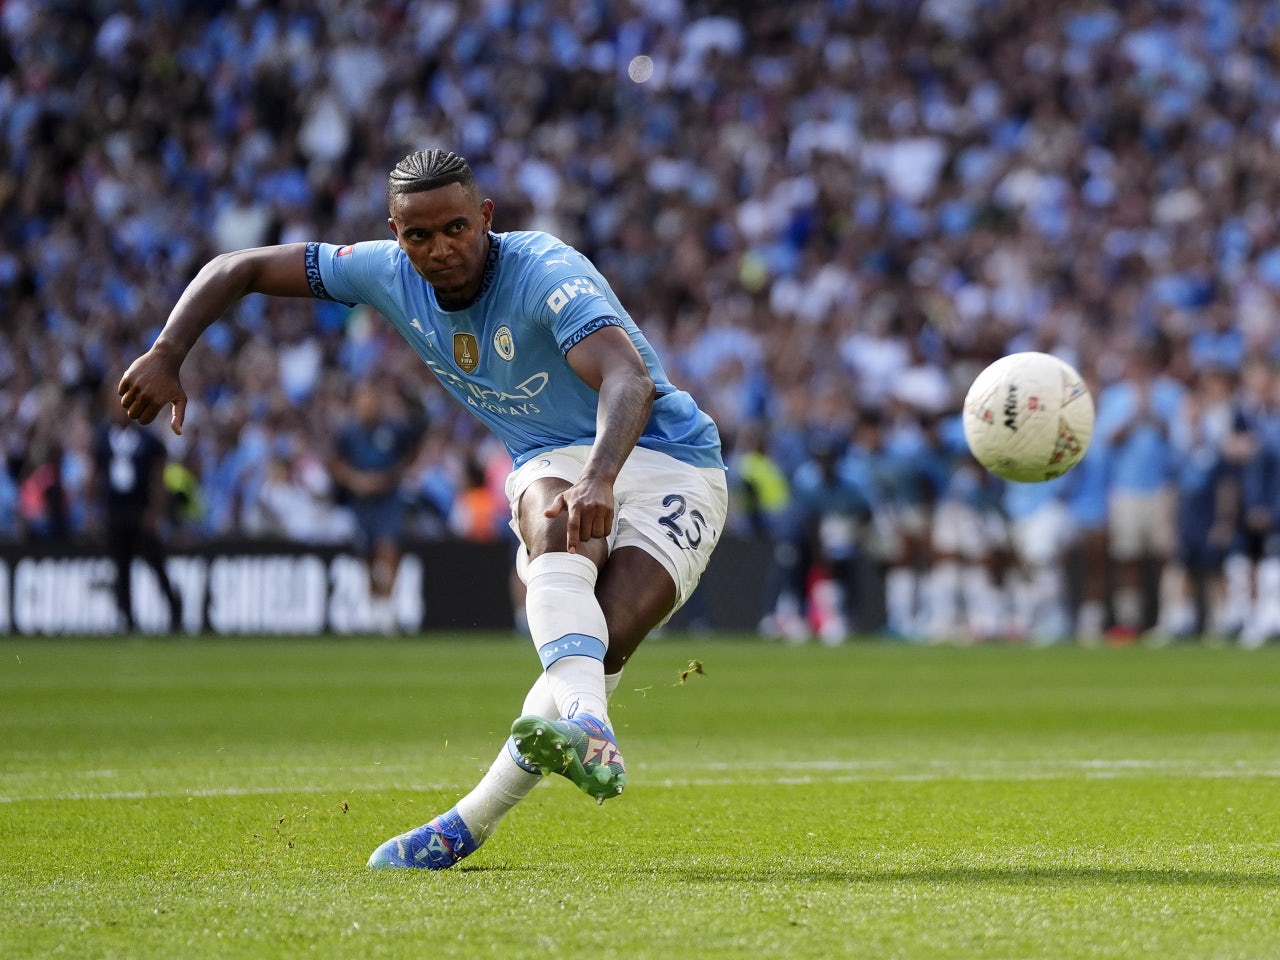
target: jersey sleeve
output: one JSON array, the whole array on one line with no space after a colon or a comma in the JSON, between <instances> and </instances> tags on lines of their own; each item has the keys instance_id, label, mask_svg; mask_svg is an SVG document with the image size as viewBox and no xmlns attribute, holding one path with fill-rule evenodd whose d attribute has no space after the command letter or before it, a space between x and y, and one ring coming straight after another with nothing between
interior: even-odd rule
<instances>
[{"instance_id":1,"label":"jersey sleeve","mask_svg":"<svg viewBox=\"0 0 1280 960\"><path fill-rule=\"evenodd\" d=\"M570 349L590 334L606 326L625 326L602 278L584 260L576 264L566 264L566 269L542 287L541 300L534 306L551 329L562 354L567 354Z\"/></svg>"},{"instance_id":2,"label":"jersey sleeve","mask_svg":"<svg viewBox=\"0 0 1280 960\"><path fill-rule=\"evenodd\" d=\"M379 307L395 268L387 248L396 249L396 244L385 241L367 241L342 246L318 242L308 242L305 249L306 274L312 295L319 299L331 300L351 306L361 302Z\"/></svg>"}]
</instances>

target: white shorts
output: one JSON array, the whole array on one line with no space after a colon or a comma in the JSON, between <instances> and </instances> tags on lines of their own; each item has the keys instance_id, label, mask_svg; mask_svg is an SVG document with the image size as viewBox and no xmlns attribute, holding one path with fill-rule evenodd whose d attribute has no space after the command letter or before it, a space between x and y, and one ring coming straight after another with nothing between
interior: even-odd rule
<instances>
[{"instance_id":1,"label":"white shorts","mask_svg":"<svg viewBox=\"0 0 1280 960\"><path fill-rule=\"evenodd\" d=\"M1173 555L1175 548L1175 509L1176 499L1172 490L1162 489L1153 493L1125 491L1112 491L1108 504L1108 532L1111 558L1118 561L1138 560L1147 554L1164 560Z\"/></svg>"},{"instance_id":2,"label":"white shorts","mask_svg":"<svg viewBox=\"0 0 1280 960\"><path fill-rule=\"evenodd\" d=\"M997 551L1007 549L1009 545L1008 533L1004 518L993 510L982 511L965 502L956 500L942 500L935 509L931 534L931 543L937 553L955 556L974 562L984 561Z\"/></svg>"},{"instance_id":3,"label":"white shorts","mask_svg":"<svg viewBox=\"0 0 1280 960\"><path fill-rule=\"evenodd\" d=\"M1064 503L1054 500L1045 503L1034 511L1011 522L1011 538L1017 558L1030 567L1047 567L1061 560L1075 539L1075 531L1069 509Z\"/></svg>"},{"instance_id":4,"label":"white shorts","mask_svg":"<svg viewBox=\"0 0 1280 960\"><path fill-rule=\"evenodd\" d=\"M639 547L660 562L676 584L677 600L672 613L687 601L695 589L725 526L728 504L727 481L723 469L693 467L663 453L635 447L614 482L615 512L613 529L607 539L610 551L625 546ZM547 452L527 462L508 476L505 489L512 511L511 527L521 541L517 554L517 571L523 580L528 558L519 527L519 506L522 494L533 482L550 476L576 483L591 449L589 445L578 445Z\"/></svg>"}]
</instances>

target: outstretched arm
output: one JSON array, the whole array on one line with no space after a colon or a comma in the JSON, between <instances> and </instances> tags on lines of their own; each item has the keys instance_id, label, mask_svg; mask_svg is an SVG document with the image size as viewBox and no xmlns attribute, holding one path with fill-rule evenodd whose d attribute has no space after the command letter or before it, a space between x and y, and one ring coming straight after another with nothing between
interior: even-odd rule
<instances>
[{"instance_id":1,"label":"outstretched arm","mask_svg":"<svg viewBox=\"0 0 1280 960\"><path fill-rule=\"evenodd\" d=\"M614 517L613 483L648 422L656 391L655 386L642 359L624 330L610 325L591 334L571 349L567 355L568 362L581 379L600 393L595 439L582 473L575 484L561 493L546 512L548 519L567 511L568 524L567 547L572 552L579 541L609 536Z\"/></svg>"},{"instance_id":2,"label":"outstretched arm","mask_svg":"<svg viewBox=\"0 0 1280 960\"><path fill-rule=\"evenodd\" d=\"M145 424L152 422L165 406L173 404L171 425L174 432L181 435L187 399L179 378L182 363L203 332L236 302L250 292L278 296L305 297L312 295L305 272L304 243L250 249L220 255L205 265L179 298L156 341L146 353L131 364L118 385L121 402L131 417Z\"/></svg>"}]
</instances>

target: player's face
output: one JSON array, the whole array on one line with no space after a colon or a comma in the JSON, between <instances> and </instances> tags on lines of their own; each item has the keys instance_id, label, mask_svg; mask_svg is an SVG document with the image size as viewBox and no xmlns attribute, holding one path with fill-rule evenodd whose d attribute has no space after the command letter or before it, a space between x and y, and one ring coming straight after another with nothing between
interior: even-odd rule
<instances>
[{"instance_id":1,"label":"player's face","mask_svg":"<svg viewBox=\"0 0 1280 960\"><path fill-rule=\"evenodd\" d=\"M440 301L445 304L466 302L474 297L479 290L489 246L488 234L492 221L493 203L460 184L453 183L436 189L398 195L392 198L388 223L400 246L416 270L435 290Z\"/></svg>"}]
</instances>

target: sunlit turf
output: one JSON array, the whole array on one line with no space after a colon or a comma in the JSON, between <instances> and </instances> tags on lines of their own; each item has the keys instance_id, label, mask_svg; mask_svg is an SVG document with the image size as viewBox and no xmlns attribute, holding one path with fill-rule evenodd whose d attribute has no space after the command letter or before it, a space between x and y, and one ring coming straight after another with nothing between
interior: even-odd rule
<instances>
[{"instance_id":1,"label":"sunlit turf","mask_svg":"<svg viewBox=\"0 0 1280 960\"><path fill-rule=\"evenodd\" d=\"M471 786L501 747L537 664L527 640L480 635L388 640L0 641L0 957L699 957L1266 958L1280 955L1280 650L931 648L855 643L838 649L782 647L743 637L667 637L648 643L628 669L612 710L633 785L602 807L557 778L536 790L480 851L450 872L370 872L363 864L376 844L443 811Z\"/></svg>"}]
</instances>

